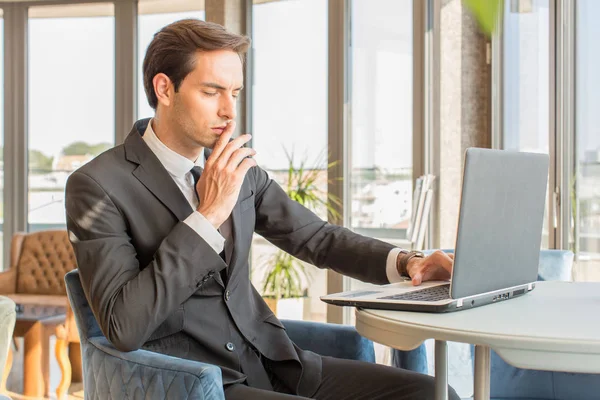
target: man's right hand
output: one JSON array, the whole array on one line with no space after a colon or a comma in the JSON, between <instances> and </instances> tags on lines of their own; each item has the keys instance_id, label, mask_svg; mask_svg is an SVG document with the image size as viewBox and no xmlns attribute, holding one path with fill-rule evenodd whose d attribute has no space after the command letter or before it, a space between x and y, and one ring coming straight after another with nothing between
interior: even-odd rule
<instances>
[{"instance_id":1,"label":"man's right hand","mask_svg":"<svg viewBox=\"0 0 600 400\"><path fill-rule=\"evenodd\" d=\"M241 147L251 139L251 135L247 134L242 135L231 141L230 140L235 128L235 122L231 121L222 133L211 154L206 161L204 170L197 184L196 188L200 202L197 210L217 229L221 226L231 213L237 201L242 183L249 169L257 165L255 160L250 157L257 153L254 149Z\"/></svg>"}]
</instances>

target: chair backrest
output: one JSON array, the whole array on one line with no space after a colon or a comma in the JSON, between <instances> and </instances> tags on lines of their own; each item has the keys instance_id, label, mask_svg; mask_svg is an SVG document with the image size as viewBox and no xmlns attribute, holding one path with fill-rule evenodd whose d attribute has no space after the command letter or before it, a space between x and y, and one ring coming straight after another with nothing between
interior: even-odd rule
<instances>
[{"instance_id":1,"label":"chair backrest","mask_svg":"<svg viewBox=\"0 0 600 400\"><path fill-rule=\"evenodd\" d=\"M50 295L66 295L64 277L66 273L76 268L76 259L66 230L48 230L31 233L18 233L13 236L11 247L11 267L16 269L16 293L23 294Z\"/></svg>"},{"instance_id":2,"label":"chair backrest","mask_svg":"<svg viewBox=\"0 0 600 400\"><path fill-rule=\"evenodd\" d=\"M75 316L76 323L79 333L79 335L82 340L94 337L103 336L98 324L86 298L79 276L78 270L74 270L67 273L64 278L65 282L67 295Z\"/></svg>"},{"instance_id":3,"label":"chair backrest","mask_svg":"<svg viewBox=\"0 0 600 400\"><path fill-rule=\"evenodd\" d=\"M572 277L572 270L574 255L572 251L564 250L541 250L540 255L538 274L538 280L545 281L570 281Z\"/></svg>"}]
</instances>

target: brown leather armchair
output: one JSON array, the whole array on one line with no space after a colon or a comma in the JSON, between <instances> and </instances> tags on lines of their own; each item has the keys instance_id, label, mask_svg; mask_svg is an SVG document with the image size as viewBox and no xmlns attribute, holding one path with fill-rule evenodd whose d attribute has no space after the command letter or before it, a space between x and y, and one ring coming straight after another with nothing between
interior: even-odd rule
<instances>
[{"instance_id":1,"label":"brown leather armchair","mask_svg":"<svg viewBox=\"0 0 600 400\"><path fill-rule=\"evenodd\" d=\"M11 244L10 269L0 273L0 294L9 297L17 304L40 304L66 308L66 320L49 332L42 331L42 359L41 372L44 384L44 393L47 397L49 393L48 348L48 335L56 334L57 339L55 353L63 374L61 381L57 389L57 396L59 400L66 392L72 380L81 383L81 354L78 334L73 315L66 294L64 274L76 268L75 256L66 230L50 230L31 233L18 233L14 235ZM24 383L24 392L28 392L27 379ZM40 372L40 365L31 367ZM7 371L12 360L8 359ZM25 353L29 348L26 342ZM6 370L3 379L9 374ZM24 369L28 361L26 356Z\"/></svg>"}]
</instances>

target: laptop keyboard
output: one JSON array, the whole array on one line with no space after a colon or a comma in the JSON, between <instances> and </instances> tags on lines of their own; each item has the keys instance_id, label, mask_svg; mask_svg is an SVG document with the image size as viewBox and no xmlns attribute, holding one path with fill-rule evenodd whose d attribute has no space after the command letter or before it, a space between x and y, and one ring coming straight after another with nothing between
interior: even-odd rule
<instances>
[{"instance_id":1,"label":"laptop keyboard","mask_svg":"<svg viewBox=\"0 0 600 400\"><path fill-rule=\"evenodd\" d=\"M406 293L382 297L378 298L381 299L392 300L415 301L437 301L450 299L449 293L449 289L450 285L448 284L423 289Z\"/></svg>"}]
</instances>

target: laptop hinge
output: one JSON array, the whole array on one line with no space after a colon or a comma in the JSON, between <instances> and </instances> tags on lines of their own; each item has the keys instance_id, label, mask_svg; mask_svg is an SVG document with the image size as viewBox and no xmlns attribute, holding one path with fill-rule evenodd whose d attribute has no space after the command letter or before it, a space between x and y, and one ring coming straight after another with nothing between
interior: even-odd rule
<instances>
[{"instance_id":1,"label":"laptop hinge","mask_svg":"<svg viewBox=\"0 0 600 400\"><path fill-rule=\"evenodd\" d=\"M457 308L462 307L463 305L463 299L461 298L462 299L458 299L457 302Z\"/></svg>"},{"instance_id":2,"label":"laptop hinge","mask_svg":"<svg viewBox=\"0 0 600 400\"><path fill-rule=\"evenodd\" d=\"M530 283L528 285L528 291L531 291L533 289L533 285L534 284Z\"/></svg>"}]
</instances>

